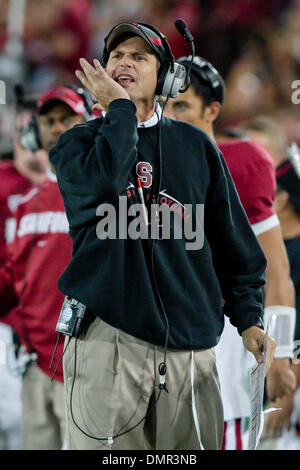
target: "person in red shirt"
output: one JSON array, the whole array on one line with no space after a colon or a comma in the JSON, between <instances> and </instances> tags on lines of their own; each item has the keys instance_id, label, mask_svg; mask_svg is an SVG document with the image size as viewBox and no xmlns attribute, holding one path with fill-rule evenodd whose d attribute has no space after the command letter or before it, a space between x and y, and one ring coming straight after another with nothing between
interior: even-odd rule
<instances>
[{"instance_id":1,"label":"person in red shirt","mask_svg":"<svg viewBox=\"0 0 300 470\"><path fill-rule=\"evenodd\" d=\"M0 195L0 266L5 262L5 248L6 242L12 235L10 227L11 223L10 219L18 204L18 198L34 184L39 184L46 176L46 169L49 164L48 155L42 148L36 152L32 152L21 145L20 138L22 131L31 120L36 104L33 100L25 100L23 108L17 111L14 140L13 145L13 159L0 160L0 176L1 180Z\"/></svg>"},{"instance_id":2,"label":"person in red shirt","mask_svg":"<svg viewBox=\"0 0 300 470\"><path fill-rule=\"evenodd\" d=\"M280 400L268 403L268 408L278 407L281 411L267 414L259 450L283 450L298 450L300 442L299 426L300 406L300 372L299 355L300 333L300 178L299 149L295 142L289 146L288 138L275 120L269 116L259 115L242 123L243 131L252 139L265 147L271 156L276 167L276 173L277 187L275 201L275 206L281 226L282 234L290 262L291 274L294 283L296 294L296 308L297 312L295 334L295 346L294 357L292 366L297 378L297 389L294 395L285 396Z\"/></svg>"},{"instance_id":3,"label":"person in red shirt","mask_svg":"<svg viewBox=\"0 0 300 470\"><path fill-rule=\"evenodd\" d=\"M36 103L32 98L25 98L22 109L17 109L13 147L13 159L7 159L0 161L0 267L5 264L6 254L6 243L14 237L14 213L18 204L18 198L34 184L39 184L46 176L46 167L49 163L47 154L43 149L34 153L24 148L20 143L20 136L24 127L30 122ZM21 398L20 394L21 384L20 377L16 377L12 372L17 366L14 350L17 346L18 342L10 325L14 323L14 310L0 320L0 338L1 344L5 345L5 355L10 358L5 364L1 364L0 379L1 396L0 405L0 426L1 430L0 449L22 449L21 424ZM8 298L9 292L2 301L3 308ZM10 293L14 299L14 292Z\"/></svg>"},{"instance_id":4,"label":"person in red shirt","mask_svg":"<svg viewBox=\"0 0 300 470\"><path fill-rule=\"evenodd\" d=\"M291 317L291 325L295 319L295 291L291 279L288 259L274 207L274 201L276 185L274 165L270 156L261 146L249 140L237 140L218 144L228 166L247 216L267 259L265 295L265 323L270 312L283 311ZM251 366L241 341L230 323L226 321L221 340L216 349L218 370L221 386L225 420L223 444L222 448L237 450L245 448L247 444L242 442L242 418L250 415L248 388L248 373ZM168 117L188 122L200 128L215 140L214 127L221 111L225 92L225 86L222 78L212 64L200 57L195 56L191 69L191 86L186 92L169 101L166 106L166 113ZM292 393L296 386L296 377L290 366L290 360L293 356L292 343L289 352L282 354L278 347L275 351L274 360L267 377L267 389L269 397L273 400ZM176 60L188 67L191 58L185 57ZM230 442L230 436L235 438Z\"/></svg>"},{"instance_id":5,"label":"person in red shirt","mask_svg":"<svg viewBox=\"0 0 300 470\"><path fill-rule=\"evenodd\" d=\"M58 187L55 175L48 166L47 178L38 185L33 186L18 199L18 205L15 215L16 225L14 238L7 246L7 260L0 272L0 295L5 301L1 303L0 314L4 315L14 307L16 321L13 326L30 356L30 361L23 376L23 437L25 449L59 449L63 446L65 429L62 366L58 367L53 382L50 378L58 364L57 360L53 365L53 370L48 369L57 339L55 329L60 309L63 302L63 295L58 291L57 281L71 258L72 245L62 199ZM49 91L38 100L38 133L37 140L47 153L61 134L75 125L86 121L90 116L90 108L81 89L77 90L67 87L60 87ZM57 357L61 357L63 345L59 343L57 350Z\"/></svg>"}]
</instances>

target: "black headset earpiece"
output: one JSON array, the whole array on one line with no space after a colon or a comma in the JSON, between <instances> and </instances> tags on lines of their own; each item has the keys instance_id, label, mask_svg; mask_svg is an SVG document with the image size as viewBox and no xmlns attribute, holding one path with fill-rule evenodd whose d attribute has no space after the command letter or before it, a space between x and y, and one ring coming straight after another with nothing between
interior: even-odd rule
<instances>
[{"instance_id":1,"label":"black headset earpiece","mask_svg":"<svg viewBox=\"0 0 300 470\"><path fill-rule=\"evenodd\" d=\"M18 139L23 148L28 150L34 152L40 149L41 145L39 131L38 120L37 116L35 112L33 112L30 123L25 126L22 126L18 131ZM25 90L23 84L20 83L15 85L14 89L15 93L16 105L16 112L23 115L25 108ZM37 103L32 102L30 109L35 107Z\"/></svg>"},{"instance_id":2,"label":"black headset earpiece","mask_svg":"<svg viewBox=\"0 0 300 470\"><path fill-rule=\"evenodd\" d=\"M42 148L40 137L38 121L37 115L34 113L31 120L28 125L24 126L20 131L20 135L19 139L20 143L24 149L28 150L34 153Z\"/></svg>"},{"instance_id":3,"label":"black headset earpiece","mask_svg":"<svg viewBox=\"0 0 300 470\"><path fill-rule=\"evenodd\" d=\"M148 24L139 23L139 25L146 27L156 33L156 35L160 37L165 53L165 60L161 64L158 74L157 86L155 93L159 96L175 98L179 94L180 90L184 85L186 80L186 71L185 67L180 64L176 63L169 44L165 36L157 29L153 26Z\"/></svg>"}]
</instances>

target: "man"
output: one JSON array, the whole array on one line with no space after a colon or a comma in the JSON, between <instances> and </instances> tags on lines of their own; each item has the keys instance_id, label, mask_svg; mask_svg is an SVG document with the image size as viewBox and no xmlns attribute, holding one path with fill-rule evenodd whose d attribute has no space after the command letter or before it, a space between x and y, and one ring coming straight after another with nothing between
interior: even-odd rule
<instances>
[{"instance_id":1,"label":"man","mask_svg":"<svg viewBox=\"0 0 300 470\"><path fill-rule=\"evenodd\" d=\"M13 146L13 159L0 160L0 266L4 265L6 257L6 243L14 237L14 213L17 207L18 200L25 191L34 184L39 184L46 176L46 167L49 163L47 154L42 149L34 153L23 148L20 143L20 134L23 128L31 119L36 104L35 100L26 99L24 103L24 109L16 114L15 132ZM14 321L14 313L12 312L0 320L0 343L6 345L5 351L8 359L5 364L1 364L0 379L1 396L0 405L0 449L22 449L21 420L21 379L13 374L12 370L16 365L14 356L13 331L10 326ZM6 299L1 299L3 304Z\"/></svg>"},{"instance_id":2,"label":"man","mask_svg":"<svg viewBox=\"0 0 300 470\"><path fill-rule=\"evenodd\" d=\"M75 74L98 101L96 106L106 112L104 117L74 128L62 136L50 153L50 159L56 169L74 244L72 260L59 282L59 287L66 295L84 304L94 321L78 335L69 340L64 360L65 391L67 412L67 449L218 449L221 444L223 425L222 407L213 349L223 329L221 285L224 291L225 311L231 311L231 321L237 326L247 348L252 351L258 361L262 361L262 343L265 337L261 322L263 273L265 269L265 260L241 207L234 186L216 146L200 131L189 125L162 118L154 96L163 89L163 75L174 66L168 43L162 34L150 25L123 23L113 28L106 38L103 58L106 63L106 71L96 59L93 66L81 58L81 70ZM170 228L171 236L154 240L147 232L134 237L131 219L136 209L137 196L142 200L138 210L146 217L144 207L148 207L149 233ZM203 248L189 251L174 226L183 219L196 225L203 236ZM158 205L173 208L174 220L166 227ZM195 204L205 204L205 227L196 219ZM128 214L130 221L124 232L123 206L129 204ZM110 216L100 220L95 216L104 216L107 210ZM274 342L270 338L270 352L272 357ZM148 223L144 218L140 226ZM247 238L247 250L243 247Z\"/></svg>"},{"instance_id":3,"label":"man","mask_svg":"<svg viewBox=\"0 0 300 470\"><path fill-rule=\"evenodd\" d=\"M31 116L28 111L17 114L15 135L14 139L13 160L6 160L0 161L0 175L2 183L0 190L0 211L1 215L0 226L0 263L3 264L5 259L5 249L6 239L10 233L10 219L17 203L18 197L22 194L33 184L39 184L45 177L46 168L49 164L47 154L41 150L34 153L24 149L20 143L20 133L24 125L24 120L30 120Z\"/></svg>"},{"instance_id":4,"label":"man","mask_svg":"<svg viewBox=\"0 0 300 470\"><path fill-rule=\"evenodd\" d=\"M288 260L282 239L278 220L273 205L275 193L275 174L272 159L262 147L250 141L241 141L234 133L232 141L219 144L252 227L264 252L268 262L266 274L267 280L265 288L265 307L269 307L269 312L273 312L272 306L282 305L294 317L294 289L290 277ZM249 359L239 339L231 325L227 323L220 342L216 349L218 370L220 378L224 409L225 429L223 444L224 449L241 449L247 447L246 442L242 443L242 419L250 414L248 391L248 375L250 367ZM207 61L199 57L195 57L191 68L191 85L188 91L168 103L166 113L170 117L191 123L203 130L214 140L214 127L222 108L225 91L225 85L217 70ZM289 359L284 355L276 356L268 375L267 382L269 396L273 399L293 392L295 388L295 376L290 367ZM185 57L176 61L187 66L190 59ZM291 347L289 353L289 358L293 356Z\"/></svg>"},{"instance_id":5,"label":"man","mask_svg":"<svg viewBox=\"0 0 300 470\"><path fill-rule=\"evenodd\" d=\"M299 270L300 236L300 188L298 156L300 151L294 143L288 149L288 142L281 128L270 116L258 116L243 123L243 128L249 137L264 146L269 152L276 166L276 172L277 188L275 200L275 206L280 222L283 237L291 268L291 276L296 290L296 307L297 311L295 333L295 353L297 360L292 366L297 378L297 389L296 393L282 398L275 403L271 402L267 405L271 408L275 406L281 408L279 412L267 415L263 437L260 449L299 449L299 438L296 434L296 427L299 423L300 370L299 359L300 324L300 274Z\"/></svg>"},{"instance_id":6,"label":"man","mask_svg":"<svg viewBox=\"0 0 300 470\"><path fill-rule=\"evenodd\" d=\"M57 338L55 330L57 319L64 297L57 289L57 280L71 258L71 240L68 233L69 229L55 175L48 168L48 178L37 186L33 187L18 200L18 207L15 214L16 222L16 233L13 241L8 244L9 258L0 272L0 296L6 301L1 303L1 314L5 315L14 306L16 319L13 325L31 358L23 375L22 397L23 401L23 436L25 449L60 449L64 441L65 431L65 422L63 400L63 377L62 368L58 367L54 382L49 381L58 362L56 360L51 371L49 367ZM88 116L87 107L83 95L68 87L59 87L44 94L38 101L38 122L37 135L32 136L48 152L61 134L76 124L85 122ZM58 358L62 353L62 343L58 347Z\"/></svg>"},{"instance_id":7,"label":"man","mask_svg":"<svg viewBox=\"0 0 300 470\"><path fill-rule=\"evenodd\" d=\"M44 150L40 149L36 152L32 152L22 146L20 142L20 137L24 128L31 121L33 114L33 109L36 105L36 102L29 99L24 102L24 110L17 112L15 135L14 134L13 160L6 160L0 161L0 175L2 183L0 189L0 211L1 215L0 222L0 265L4 264L6 256L6 243L14 238L15 231L13 214L17 208L19 199L31 186L40 184L46 178L46 169L49 164L48 155Z\"/></svg>"}]
</instances>

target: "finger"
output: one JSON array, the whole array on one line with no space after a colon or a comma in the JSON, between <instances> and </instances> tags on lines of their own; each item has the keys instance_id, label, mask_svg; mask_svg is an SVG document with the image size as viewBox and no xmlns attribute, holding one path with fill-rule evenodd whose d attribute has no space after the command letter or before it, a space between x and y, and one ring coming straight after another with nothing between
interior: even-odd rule
<instances>
[{"instance_id":1,"label":"finger","mask_svg":"<svg viewBox=\"0 0 300 470\"><path fill-rule=\"evenodd\" d=\"M82 72L78 70L76 70L75 73L76 76L87 89L88 85L87 87L88 84L88 81L86 77L83 72Z\"/></svg>"},{"instance_id":2,"label":"finger","mask_svg":"<svg viewBox=\"0 0 300 470\"><path fill-rule=\"evenodd\" d=\"M256 347L254 353L255 356L258 363L262 363L264 362L263 349L263 343L262 341L258 339L256 345L255 345Z\"/></svg>"},{"instance_id":3,"label":"finger","mask_svg":"<svg viewBox=\"0 0 300 470\"><path fill-rule=\"evenodd\" d=\"M253 353L253 354L255 358L258 363L263 363L263 356L259 350L256 345L253 347L249 347L248 350Z\"/></svg>"},{"instance_id":4,"label":"finger","mask_svg":"<svg viewBox=\"0 0 300 470\"><path fill-rule=\"evenodd\" d=\"M100 104L101 103L97 103L93 105L92 108L94 110L101 110L102 112L103 108Z\"/></svg>"},{"instance_id":5,"label":"finger","mask_svg":"<svg viewBox=\"0 0 300 470\"><path fill-rule=\"evenodd\" d=\"M263 362L263 356L261 351L260 340L257 338L252 338L247 344L246 346L249 351L252 352L255 357L256 361L259 363Z\"/></svg>"},{"instance_id":6,"label":"finger","mask_svg":"<svg viewBox=\"0 0 300 470\"><path fill-rule=\"evenodd\" d=\"M92 66L86 59L82 58L79 61L82 68L87 77L92 75L93 76L95 75L96 71Z\"/></svg>"},{"instance_id":7,"label":"finger","mask_svg":"<svg viewBox=\"0 0 300 470\"><path fill-rule=\"evenodd\" d=\"M96 69L100 74L104 74L105 72L104 68L101 65L100 61L98 59L94 59L93 62Z\"/></svg>"}]
</instances>

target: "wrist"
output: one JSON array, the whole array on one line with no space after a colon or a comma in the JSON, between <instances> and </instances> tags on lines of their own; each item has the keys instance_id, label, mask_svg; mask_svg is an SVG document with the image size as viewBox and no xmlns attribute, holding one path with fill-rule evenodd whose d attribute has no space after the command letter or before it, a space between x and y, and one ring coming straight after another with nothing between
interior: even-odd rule
<instances>
[{"instance_id":1,"label":"wrist","mask_svg":"<svg viewBox=\"0 0 300 470\"><path fill-rule=\"evenodd\" d=\"M263 328L257 325L253 325L249 327L242 331L241 335L242 337L243 338L249 335L250 333L250 335L255 332L259 333L260 332L264 332Z\"/></svg>"}]
</instances>

